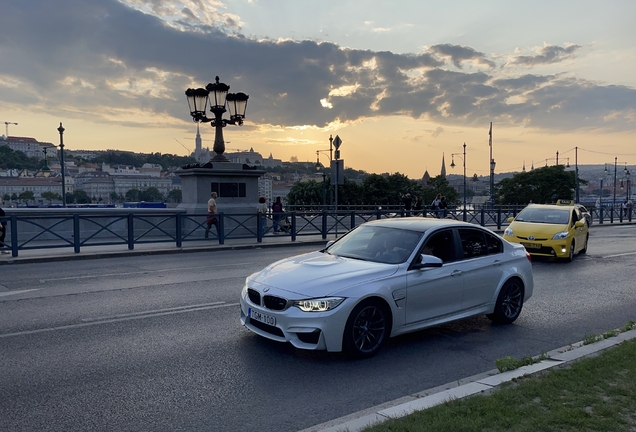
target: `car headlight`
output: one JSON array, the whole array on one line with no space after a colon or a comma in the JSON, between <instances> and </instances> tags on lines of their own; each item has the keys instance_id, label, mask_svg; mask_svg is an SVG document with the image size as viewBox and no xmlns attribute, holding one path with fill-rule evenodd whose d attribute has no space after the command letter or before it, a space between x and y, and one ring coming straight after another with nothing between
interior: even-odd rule
<instances>
[{"instance_id":1,"label":"car headlight","mask_svg":"<svg viewBox=\"0 0 636 432\"><path fill-rule=\"evenodd\" d=\"M552 240L562 240L568 238L569 234L568 230L563 232L560 232L556 234L552 237Z\"/></svg>"},{"instance_id":2,"label":"car headlight","mask_svg":"<svg viewBox=\"0 0 636 432\"><path fill-rule=\"evenodd\" d=\"M505 229L504 234L504 235L512 237L514 236L514 234L513 230L509 227Z\"/></svg>"},{"instance_id":3,"label":"car headlight","mask_svg":"<svg viewBox=\"0 0 636 432\"><path fill-rule=\"evenodd\" d=\"M293 306L297 307L305 312L323 312L328 311L334 309L341 304L344 300L344 298L338 297L330 297L328 298L323 298L302 300L298 300L293 302Z\"/></svg>"}]
</instances>

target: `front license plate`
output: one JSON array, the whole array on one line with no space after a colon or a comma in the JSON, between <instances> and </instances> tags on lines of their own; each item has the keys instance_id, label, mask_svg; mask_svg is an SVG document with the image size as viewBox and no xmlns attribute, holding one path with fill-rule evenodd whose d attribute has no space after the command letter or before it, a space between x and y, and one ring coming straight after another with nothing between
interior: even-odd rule
<instances>
[{"instance_id":1,"label":"front license plate","mask_svg":"<svg viewBox=\"0 0 636 432\"><path fill-rule=\"evenodd\" d=\"M268 314L263 313L249 308L248 311L248 316L249 316L251 320L259 321L260 322L271 326L275 326L276 322L276 321L275 317Z\"/></svg>"},{"instance_id":2,"label":"front license plate","mask_svg":"<svg viewBox=\"0 0 636 432\"><path fill-rule=\"evenodd\" d=\"M527 249L539 249L542 247L541 244L537 243L528 243L522 242L521 244Z\"/></svg>"}]
</instances>

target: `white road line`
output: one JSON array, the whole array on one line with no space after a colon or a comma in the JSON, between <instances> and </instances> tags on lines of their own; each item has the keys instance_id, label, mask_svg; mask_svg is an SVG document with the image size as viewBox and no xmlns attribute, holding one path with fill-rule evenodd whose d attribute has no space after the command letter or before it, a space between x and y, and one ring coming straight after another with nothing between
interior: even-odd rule
<instances>
[{"instance_id":1,"label":"white road line","mask_svg":"<svg viewBox=\"0 0 636 432\"><path fill-rule=\"evenodd\" d=\"M46 283L55 281L74 280L96 278L107 277L120 276L133 275L148 274L164 272L168 272L188 270L201 269L210 269L210 266L196 266L198 267L182 268L184 267L179 268L167 269L149 270L133 272L128 272L105 274L86 275L80 276L73 276L57 278L45 279L39 279L40 283ZM245 266L253 263L236 263L234 264L225 264L221 267L240 266Z\"/></svg>"},{"instance_id":2,"label":"white road line","mask_svg":"<svg viewBox=\"0 0 636 432\"><path fill-rule=\"evenodd\" d=\"M632 255L636 255L636 252L629 252L625 253L611 255L603 256L603 258L608 258L619 257Z\"/></svg>"},{"instance_id":3,"label":"white road line","mask_svg":"<svg viewBox=\"0 0 636 432\"><path fill-rule=\"evenodd\" d=\"M120 322L131 320L143 319L176 314L191 312L195 311L238 306L239 303L224 303L210 306L197 305L188 309L174 308L178 310L167 310L163 312L159 312L149 313L144 315L130 316L119 318L105 319L101 321L86 322L79 324L74 324L56 327L47 328L10 333L4 334L0 334L0 339L12 337L64 330L80 328L96 325Z\"/></svg>"},{"instance_id":4,"label":"white road line","mask_svg":"<svg viewBox=\"0 0 636 432\"><path fill-rule=\"evenodd\" d=\"M224 304L226 302L214 302L212 303L193 305L165 309L144 311L135 313L123 314L111 316L106 316L90 318L86 318L81 320L83 322L88 322L103 321L122 318L140 316L144 315L159 314L165 312L176 311L197 310L208 307L212 306L216 306Z\"/></svg>"},{"instance_id":5,"label":"white road line","mask_svg":"<svg viewBox=\"0 0 636 432\"><path fill-rule=\"evenodd\" d=\"M4 292L0 293L0 297L5 296L20 294L38 290L40 289L27 289L29 290L12 291L8 292Z\"/></svg>"}]
</instances>

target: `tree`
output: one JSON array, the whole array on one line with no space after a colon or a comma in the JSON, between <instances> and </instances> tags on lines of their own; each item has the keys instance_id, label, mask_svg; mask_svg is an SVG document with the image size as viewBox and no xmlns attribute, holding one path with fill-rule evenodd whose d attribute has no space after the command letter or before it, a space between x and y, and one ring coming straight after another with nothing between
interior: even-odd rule
<instances>
[{"instance_id":1,"label":"tree","mask_svg":"<svg viewBox=\"0 0 636 432\"><path fill-rule=\"evenodd\" d=\"M526 204L531 201L534 203L554 203L559 199L573 199L576 185L575 180L575 173L570 171L565 171L565 166L561 165L547 166L530 171L515 174L510 178L503 179L495 185L495 190L498 202L502 204Z\"/></svg>"},{"instance_id":2,"label":"tree","mask_svg":"<svg viewBox=\"0 0 636 432\"><path fill-rule=\"evenodd\" d=\"M87 204L91 203L91 199L88 195L84 190L76 190L72 195L73 202L80 204ZM72 194L67 194L67 201L69 196L70 195Z\"/></svg>"},{"instance_id":3,"label":"tree","mask_svg":"<svg viewBox=\"0 0 636 432\"><path fill-rule=\"evenodd\" d=\"M426 187L423 201L424 205L429 205L435 198L438 193L446 197L446 201L451 205L457 205L460 201L459 199L460 195L449 183L445 176L439 175L429 179Z\"/></svg>"},{"instance_id":4,"label":"tree","mask_svg":"<svg viewBox=\"0 0 636 432\"><path fill-rule=\"evenodd\" d=\"M112 202L117 202L119 199L119 194L115 192L111 192L109 195L110 198Z\"/></svg>"},{"instance_id":5,"label":"tree","mask_svg":"<svg viewBox=\"0 0 636 432\"><path fill-rule=\"evenodd\" d=\"M3 197L3 201L9 201L11 198L9 194L7 193L5 193Z\"/></svg>"},{"instance_id":6,"label":"tree","mask_svg":"<svg viewBox=\"0 0 636 432\"><path fill-rule=\"evenodd\" d=\"M139 201L154 202L163 202L164 198L163 196L156 187L150 187L145 190L140 192L139 197Z\"/></svg>"},{"instance_id":7,"label":"tree","mask_svg":"<svg viewBox=\"0 0 636 432\"><path fill-rule=\"evenodd\" d=\"M135 202L140 201L140 190L139 190L135 188L128 190L125 195L125 197L126 201L131 202Z\"/></svg>"},{"instance_id":8,"label":"tree","mask_svg":"<svg viewBox=\"0 0 636 432\"><path fill-rule=\"evenodd\" d=\"M182 191L179 189L173 189L168 192L167 197L170 202L179 203L181 203L182 199Z\"/></svg>"},{"instance_id":9,"label":"tree","mask_svg":"<svg viewBox=\"0 0 636 432\"><path fill-rule=\"evenodd\" d=\"M19 194L18 199L24 201L25 205L27 205L29 200L34 200L34 195L33 191L31 191L27 190Z\"/></svg>"},{"instance_id":10,"label":"tree","mask_svg":"<svg viewBox=\"0 0 636 432\"><path fill-rule=\"evenodd\" d=\"M322 205L322 182L318 182L314 180L308 180L310 181L297 182L293 185L288 194L286 199L288 204L300 206L300 205L313 206Z\"/></svg>"},{"instance_id":11,"label":"tree","mask_svg":"<svg viewBox=\"0 0 636 432\"><path fill-rule=\"evenodd\" d=\"M42 198L47 199L49 202L50 205L52 202L52 200L61 200L61 196L60 194L49 191L48 191L41 193Z\"/></svg>"}]
</instances>

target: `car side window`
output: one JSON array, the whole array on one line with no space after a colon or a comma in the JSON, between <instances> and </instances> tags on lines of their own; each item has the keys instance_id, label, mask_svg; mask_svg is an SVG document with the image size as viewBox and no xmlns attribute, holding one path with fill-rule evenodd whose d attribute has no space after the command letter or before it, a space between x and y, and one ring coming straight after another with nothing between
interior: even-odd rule
<instances>
[{"instance_id":1,"label":"car side window","mask_svg":"<svg viewBox=\"0 0 636 432\"><path fill-rule=\"evenodd\" d=\"M454 256L453 250L454 248L453 232L450 230L443 230L433 234L427 239L419 253L420 254L425 254L432 255L441 259L443 263L449 262L453 260Z\"/></svg>"},{"instance_id":2,"label":"car side window","mask_svg":"<svg viewBox=\"0 0 636 432\"><path fill-rule=\"evenodd\" d=\"M574 226L575 224L579 219L576 209L575 208L572 212L571 225Z\"/></svg>"},{"instance_id":3,"label":"car side window","mask_svg":"<svg viewBox=\"0 0 636 432\"><path fill-rule=\"evenodd\" d=\"M484 256L488 254L488 245L483 231L474 229L458 229L463 251L463 258L468 259L481 256Z\"/></svg>"},{"instance_id":4,"label":"car side window","mask_svg":"<svg viewBox=\"0 0 636 432\"><path fill-rule=\"evenodd\" d=\"M503 252L503 244L501 238L496 235L492 233L487 233L485 234L487 242L488 254L495 254Z\"/></svg>"}]
</instances>

